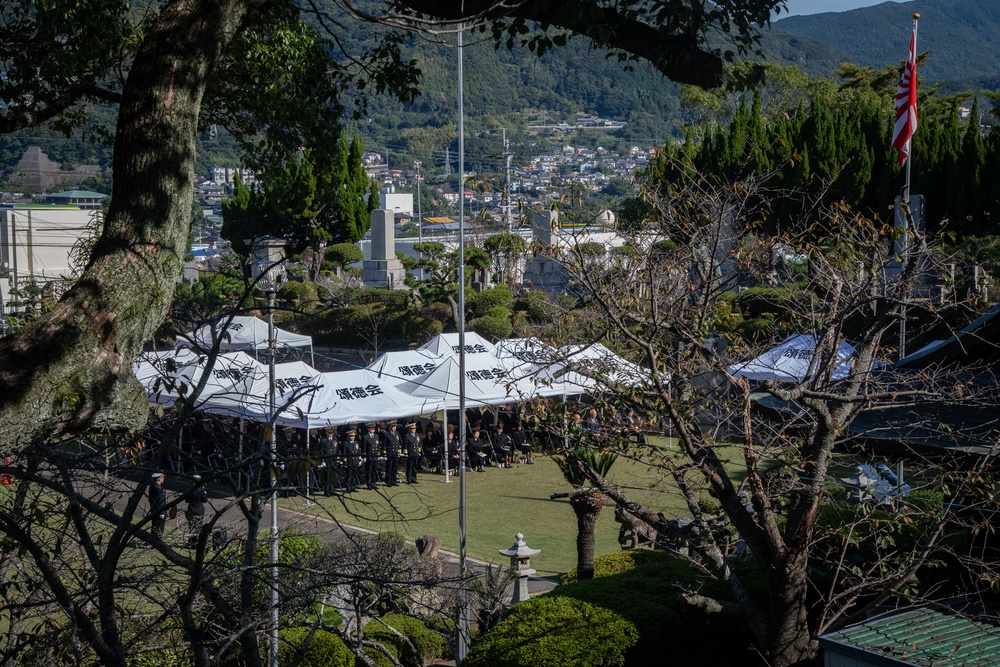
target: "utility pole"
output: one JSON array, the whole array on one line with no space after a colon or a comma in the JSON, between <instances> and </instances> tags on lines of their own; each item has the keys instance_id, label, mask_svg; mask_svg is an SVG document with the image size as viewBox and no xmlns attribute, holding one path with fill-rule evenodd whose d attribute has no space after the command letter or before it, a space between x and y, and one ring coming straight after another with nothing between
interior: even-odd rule
<instances>
[{"instance_id":1,"label":"utility pole","mask_svg":"<svg viewBox=\"0 0 1000 667\"><path fill-rule=\"evenodd\" d=\"M422 164L421 160L416 160L414 163L417 194L417 213L418 235L418 242L422 242L422 221L421 198L421 191L422 183L420 173L420 168ZM422 283L424 279L424 269L420 268L419 279ZM424 254L420 253L421 258L422 260Z\"/></svg>"},{"instance_id":2,"label":"utility pole","mask_svg":"<svg viewBox=\"0 0 1000 667\"><path fill-rule=\"evenodd\" d=\"M450 163L450 147L446 146L445 157L445 171L444 175L447 179L451 174Z\"/></svg>"},{"instance_id":3,"label":"utility pole","mask_svg":"<svg viewBox=\"0 0 1000 667\"><path fill-rule=\"evenodd\" d=\"M506 177L504 191L504 211L506 227L508 233L512 233L513 229L511 213L510 188L511 168L511 163L513 154L510 150L510 143L506 136L506 131L504 127L503 132L503 139L504 151L503 156L505 160Z\"/></svg>"},{"instance_id":4,"label":"utility pole","mask_svg":"<svg viewBox=\"0 0 1000 667\"><path fill-rule=\"evenodd\" d=\"M418 230L418 240L422 242L422 224L421 201L421 185L420 168L422 163L419 159L414 162L416 188L417 190L417 208Z\"/></svg>"}]
</instances>

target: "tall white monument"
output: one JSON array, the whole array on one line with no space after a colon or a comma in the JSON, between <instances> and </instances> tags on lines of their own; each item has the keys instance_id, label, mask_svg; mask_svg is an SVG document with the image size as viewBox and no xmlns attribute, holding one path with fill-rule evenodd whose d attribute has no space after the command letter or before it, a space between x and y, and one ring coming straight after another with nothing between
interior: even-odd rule
<instances>
[{"instance_id":1,"label":"tall white monument","mask_svg":"<svg viewBox=\"0 0 1000 667\"><path fill-rule=\"evenodd\" d=\"M408 289L404 281L406 272L401 262L396 258L395 251L394 226L394 211L377 209L371 212L371 220L370 233L371 238L370 259L363 260L362 267L362 280L365 285L371 287L390 289Z\"/></svg>"}]
</instances>

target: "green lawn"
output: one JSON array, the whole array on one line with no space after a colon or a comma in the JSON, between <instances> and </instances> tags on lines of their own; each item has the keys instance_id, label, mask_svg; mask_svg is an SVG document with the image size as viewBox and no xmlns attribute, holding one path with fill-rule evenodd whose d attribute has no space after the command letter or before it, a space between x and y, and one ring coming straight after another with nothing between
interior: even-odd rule
<instances>
[{"instance_id":1,"label":"green lawn","mask_svg":"<svg viewBox=\"0 0 1000 667\"><path fill-rule=\"evenodd\" d=\"M551 457L538 455L534 465L516 465L511 469L486 468L484 473L467 472L467 552L470 557L495 562L505 561L496 551L512 546L517 532L522 532L528 545L542 552L532 560L532 566L542 575L561 573L576 566L576 518L566 499L549 500L550 494L570 490ZM459 484L456 477L450 484L443 483L443 475L420 473L417 486L380 487L379 492L360 490L342 504L340 499L320 497L313 499L342 522L372 530L396 532L411 540L425 534L438 535L445 550L457 552L459 547ZM618 459L610 478L626 487L631 495L669 515L688 514L674 495L649 490L658 480L650 476L647 469L624 459ZM613 517L613 506L608 506L598 522L596 552L600 554L618 551L618 526ZM317 507L305 508L301 500L282 500L283 507L316 513Z\"/></svg>"}]
</instances>

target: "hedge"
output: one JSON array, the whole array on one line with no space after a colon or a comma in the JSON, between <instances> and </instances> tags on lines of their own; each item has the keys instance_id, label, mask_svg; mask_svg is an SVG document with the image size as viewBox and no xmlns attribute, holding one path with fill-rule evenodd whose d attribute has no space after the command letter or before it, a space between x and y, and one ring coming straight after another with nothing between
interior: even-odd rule
<instances>
[{"instance_id":1,"label":"hedge","mask_svg":"<svg viewBox=\"0 0 1000 667\"><path fill-rule=\"evenodd\" d=\"M616 613L570 597L546 597L532 599L513 606L505 619L475 642L463 663L466 667L619 667L624 664L625 652L638 641L638 633L634 625Z\"/></svg>"},{"instance_id":2,"label":"hedge","mask_svg":"<svg viewBox=\"0 0 1000 667\"><path fill-rule=\"evenodd\" d=\"M454 657L447 641L440 633L428 628L421 619L399 614L389 614L378 620L370 621L365 627L365 639L384 645L404 667L420 667L424 664ZM391 667L391 664L383 654L373 649L366 649L366 653L381 667ZM416 649L416 656L404 640L382 625L383 622L409 639Z\"/></svg>"},{"instance_id":3,"label":"hedge","mask_svg":"<svg viewBox=\"0 0 1000 667\"><path fill-rule=\"evenodd\" d=\"M355 667L356 660L354 655L351 651L337 635L321 629L316 629L306 648L301 660L297 663L297 667ZM286 667L292 664L295 657L301 650L312 629L307 627L298 627L283 630L279 632L280 641L278 652L278 663L280 667Z\"/></svg>"}]
</instances>

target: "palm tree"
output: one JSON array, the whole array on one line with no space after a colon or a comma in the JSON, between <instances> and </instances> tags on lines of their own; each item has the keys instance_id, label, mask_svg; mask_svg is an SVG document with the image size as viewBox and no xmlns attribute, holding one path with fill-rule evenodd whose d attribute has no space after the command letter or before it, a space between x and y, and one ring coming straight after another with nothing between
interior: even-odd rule
<instances>
[{"instance_id":1,"label":"palm tree","mask_svg":"<svg viewBox=\"0 0 1000 667\"><path fill-rule=\"evenodd\" d=\"M580 580L594 578L595 526L600 513L606 504L606 496L596 488L583 486L588 482L583 470L589 469L598 473L602 477L606 477L617 458L617 454L605 451L599 452L583 445L579 445L563 458L553 457L556 463L566 479L575 489L568 494L570 504L577 517L578 528L577 539L577 573Z\"/></svg>"}]
</instances>

